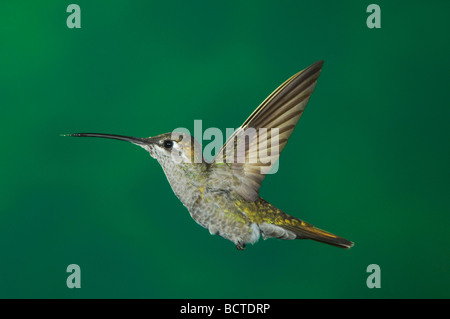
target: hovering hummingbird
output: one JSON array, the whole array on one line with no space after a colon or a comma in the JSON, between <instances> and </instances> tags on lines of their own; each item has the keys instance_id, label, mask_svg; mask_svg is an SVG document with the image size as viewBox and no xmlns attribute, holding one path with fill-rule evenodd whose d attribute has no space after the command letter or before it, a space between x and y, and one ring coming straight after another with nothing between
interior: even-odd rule
<instances>
[{"instance_id":1,"label":"hovering hummingbird","mask_svg":"<svg viewBox=\"0 0 450 319\"><path fill-rule=\"evenodd\" d=\"M319 61L289 78L267 98L262 103L227 141L211 162L204 159L202 153L195 150L201 149L196 139L185 133L169 133L147 138L141 138L118 135L91 133L79 133L67 135L78 137L95 137L115 139L130 142L143 148L160 163L175 194L189 211L193 219L211 233L232 241L238 249L244 250L247 243L256 243L261 236L265 239L272 237L286 240L301 239L309 239L343 248L349 248L353 246L352 242L316 227L306 222L285 213L259 196L259 188L268 170L282 151L302 114L314 89L324 61ZM258 147L243 147L245 159L257 159L252 161L236 162L236 142L248 128L261 129L278 129L278 139L275 144L275 138L265 130L256 130L256 137L248 143ZM259 152L261 148L265 148L266 159ZM263 137L268 141L264 145L260 142Z\"/></svg>"}]
</instances>

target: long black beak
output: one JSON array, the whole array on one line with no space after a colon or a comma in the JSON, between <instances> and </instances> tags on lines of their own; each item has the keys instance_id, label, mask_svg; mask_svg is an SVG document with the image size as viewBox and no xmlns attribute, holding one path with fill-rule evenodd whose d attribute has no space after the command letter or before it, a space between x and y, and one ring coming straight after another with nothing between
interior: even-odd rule
<instances>
[{"instance_id":1,"label":"long black beak","mask_svg":"<svg viewBox=\"0 0 450 319\"><path fill-rule=\"evenodd\" d=\"M64 134L63 136L84 137L89 137L106 138L119 140L134 143L132 144L143 145L147 145L146 140L145 138L139 138L126 136L118 135L107 134L95 133L77 133L73 134Z\"/></svg>"}]
</instances>

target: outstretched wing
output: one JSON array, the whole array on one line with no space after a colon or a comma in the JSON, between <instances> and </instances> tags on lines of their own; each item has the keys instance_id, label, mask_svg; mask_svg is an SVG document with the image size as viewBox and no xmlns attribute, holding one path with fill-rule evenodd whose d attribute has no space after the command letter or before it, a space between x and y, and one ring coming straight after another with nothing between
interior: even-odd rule
<instances>
[{"instance_id":1,"label":"outstretched wing","mask_svg":"<svg viewBox=\"0 0 450 319\"><path fill-rule=\"evenodd\" d=\"M222 178L231 178L229 182L235 185L234 189L245 199L249 201L255 201L258 197L260 185L265 176L277 161L279 157L303 112L314 89L324 61L319 61L294 75L277 88L272 94L268 96L243 124L226 142L216 156L213 164L216 168L231 169L231 174L223 174Z\"/></svg>"}]
</instances>

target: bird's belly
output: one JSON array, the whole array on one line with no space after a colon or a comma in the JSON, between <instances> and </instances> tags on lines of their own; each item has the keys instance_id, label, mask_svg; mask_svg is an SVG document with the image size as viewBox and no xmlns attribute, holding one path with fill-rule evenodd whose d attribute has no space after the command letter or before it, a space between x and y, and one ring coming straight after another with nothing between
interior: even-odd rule
<instances>
[{"instance_id":1,"label":"bird's belly","mask_svg":"<svg viewBox=\"0 0 450 319\"><path fill-rule=\"evenodd\" d=\"M250 222L246 215L239 211L234 204L228 200L223 196L218 195L211 197L199 197L194 206L189 211L193 219L200 225L209 230L211 234L219 235L237 244L244 243L254 243L259 239L260 235L259 227L254 223Z\"/></svg>"}]
</instances>

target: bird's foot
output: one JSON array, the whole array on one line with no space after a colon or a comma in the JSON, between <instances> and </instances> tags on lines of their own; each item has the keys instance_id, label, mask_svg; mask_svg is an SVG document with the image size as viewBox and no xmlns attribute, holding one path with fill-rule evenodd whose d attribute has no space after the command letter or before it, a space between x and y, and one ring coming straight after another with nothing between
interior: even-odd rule
<instances>
[{"instance_id":1,"label":"bird's foot","mask_svg":"<svg viewBox=\"0 0 450 319\"><path fill-rule=\"evenodd\" d=\"M236 248L239 250L245 250L246 246L246 244L242 242L238 241L237 245L236 243Z\"/></svg>"}]
</instances>

